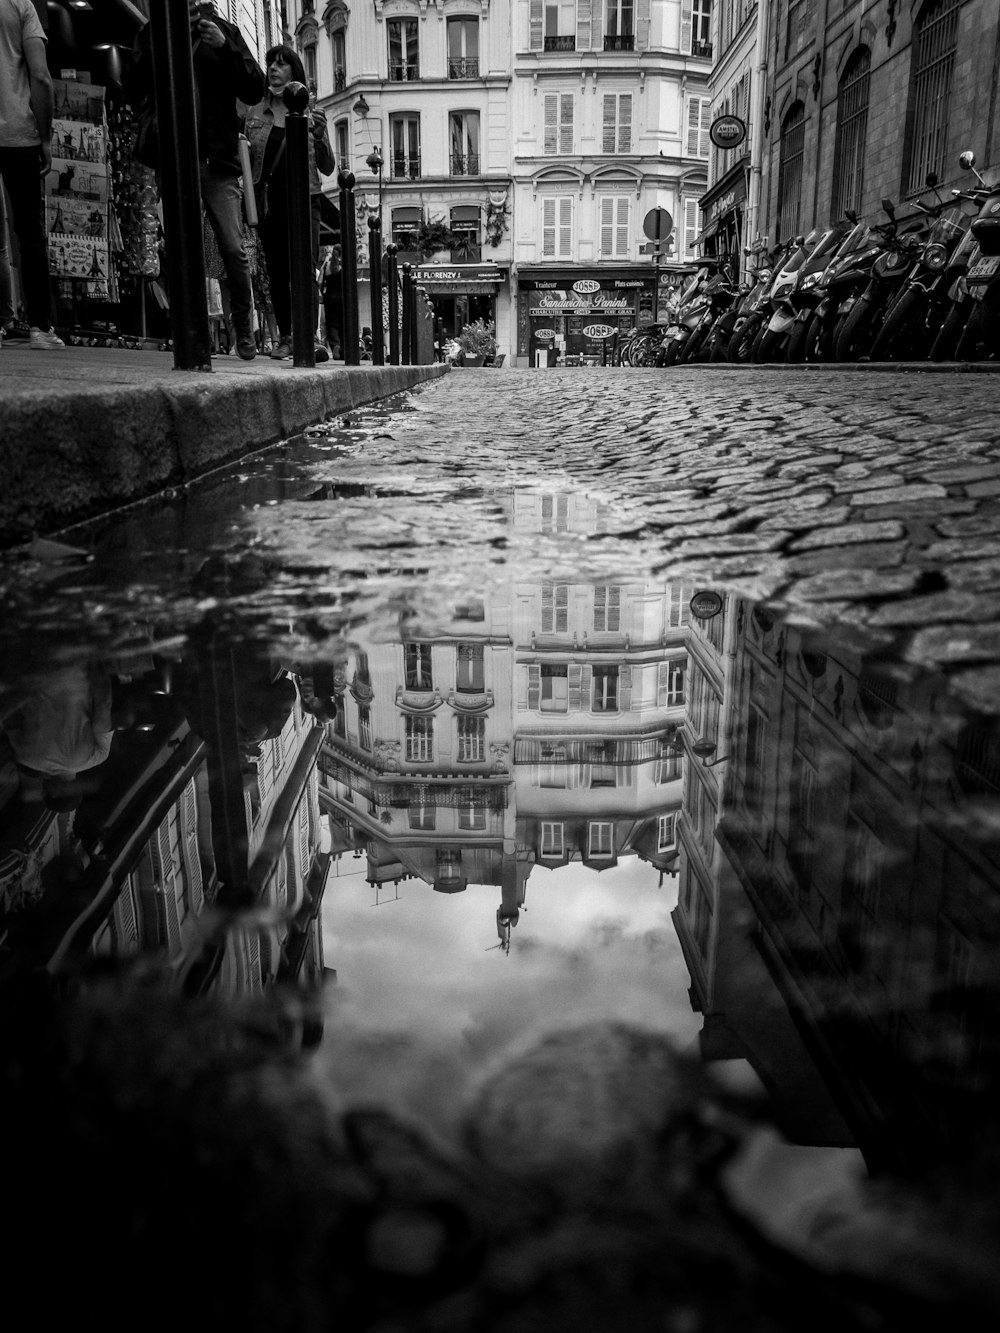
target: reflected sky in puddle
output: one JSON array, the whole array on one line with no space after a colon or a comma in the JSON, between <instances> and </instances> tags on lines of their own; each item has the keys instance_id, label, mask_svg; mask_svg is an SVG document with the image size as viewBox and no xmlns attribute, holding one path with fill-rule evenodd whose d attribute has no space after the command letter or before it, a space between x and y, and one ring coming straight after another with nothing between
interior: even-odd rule
<instances>
[{"instance_id":1,"label":"reflected sky in puddle","mask_svg":"<svg viewBox=\"0 0 1000 1333\"><path fill-rule=\"evenodd\" d=\"M41 545L8 560L0 794L0 896L5 934L1 976L14 982L41 967L62 981L134 959L159 958L180 996L233 999L275 990L303 997L279 1026L285 1050L307 1050L336 1109L378 1103L452 1140L476 1091L554 1028L595 1029L615 1020L656 1032L752 1099L800 1157L769 1128L756 1131L727 1179L732 1198L789 1246L801 1246L802 1217L854 1191L858 1165L903 1175L991 1150L996 1128L997 791L1000 760L995 722L956 705L943 678L903 670L857 632L821 636L731 592L654 577L658 552L630 538L636 517L538 476L476 484L466 463L433 467L407 457L407 414L371 410L331 438L318 434L176 497L68 535L77 550ZM602 1091L595 1117L622 1113ZM805 1247L816 1262L822 1232Z\"/></svg>"}]
</instances>

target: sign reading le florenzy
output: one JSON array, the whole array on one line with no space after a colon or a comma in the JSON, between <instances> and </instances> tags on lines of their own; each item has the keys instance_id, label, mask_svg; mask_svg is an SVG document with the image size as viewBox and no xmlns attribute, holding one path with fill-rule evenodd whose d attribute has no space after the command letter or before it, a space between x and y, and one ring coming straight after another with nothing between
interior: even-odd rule
<instances>
[{"instance_id":1,"label":"sign reading le florenzy","mask_svg":"<svg viewBox=\"0 0 1000 1333\"><path fill-rule=\"evenodd\" d=\"M712 122L709 132L710 138L713 144L721 149L729 149L740 145L746 137L747 129L745 122L735 115L723 115L718 117Z\"/></svg>"}]
</instances>

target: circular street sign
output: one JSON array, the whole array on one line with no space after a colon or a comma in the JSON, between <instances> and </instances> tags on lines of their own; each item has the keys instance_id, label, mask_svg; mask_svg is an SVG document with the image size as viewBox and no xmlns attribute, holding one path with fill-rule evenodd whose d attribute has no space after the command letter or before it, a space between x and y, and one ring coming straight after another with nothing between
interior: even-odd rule
<instances>
[{"instance_id":1,"label":"circular street sign","mask_svg":"<svg viewBox=\"0 0 1000 1333\"><path fill-rule=\"evenodd\" d=\"M698 619L708 619L712 618L721 612L723 605L723 599L718 593L708 590L703 590L695 593L690 600L689 607L692 615Z\"/></svg>"},{"instance_id":2,"label":"circular street sign","mask_svg":"<svg viewBox=\"0 0 1000 1333\"><path fill-rule=\"evenodd\" d=\"M715 146L724 149L736 147L746 139L747 129L745 122L737 116L731 115L723 115L716 118L712 123L709 130L710 139Z\"/></svg>"},{"instance_id":3,"label":"circular street sign","mask_svg":"<svg viewBox=\"0 0 1000 1333\"><path fill-rule=\"evenodd\" d=\"M648 211L643 221L643 233L650 240L658 243L667 239L673 228L673 217L665 208L657 207Z\"/></svg>"},{"instance_id":4,"label":"circular street sign","mask_svg":"<svg viewBox=\"0 0 1000 1333\"><path fill-rule=\"evenodd\" d=\"M587 337L593 339L604 339L613 336L617 330L615 327L605 324L593 324L584 327L581 332Z\"/></svg>"}]
</instances>

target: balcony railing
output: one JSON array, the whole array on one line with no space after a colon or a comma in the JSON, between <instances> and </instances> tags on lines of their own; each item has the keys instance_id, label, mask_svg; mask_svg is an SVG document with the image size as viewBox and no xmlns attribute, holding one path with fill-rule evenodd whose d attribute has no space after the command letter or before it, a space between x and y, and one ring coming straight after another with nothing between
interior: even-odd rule
<instances>
[{"instance_id":1,"label":"balcony railing","mask_svg":"<svg viewBox=\"0 0 1000 1333\"><path fill-rule=\"evenodd\" d=\"M544 38L543 47L544 51L575 51L575 35L563 36L550 36L546 35Z\"/></svg>"},{"instance_id":2,"label":"balcony railing","mask_svg":"<svg viewBox=\"0 0 1000 1333\"><path fill-rule=\"evenodd\" d=\"M419 79L419 67L418 63L390 62L389 67L389 80L394 81L415 81Z\"/></svg>"},{"instance_id":3,"label":"balcony railing","mask_svg":"<svg viewBox=\"0 0 1000 1333\"><path fill-rule=\"evenodd\" d=\"M339 66L334 68L334 92L343 92L346 87L346 68Z\"/></svg>"},{"instance_id":4,"label":"balcony railing","mask_svg":"<svg viewBox=\"0 0 1000 1333\"><path fill-rule=\"evenodd\" d=\"M630 51L634 50L634 34L624 34L620 35L605 35L604 40L604 51Z\"/></svg>"},{"instance_id":5,"label":"balcony railing","mask_svg":"<svg viewBox=\"0 0 1000 1333\"><path fill-rule=\"evenodd\" d=\"M408 158L400 157L392 157L391 178L400 179L408 178L413 179L420 177L420 158L412 156Z\"/></svg>"},{"instance_id":6,"label":"balcony railing","mask_svg":"<svg viewBox=\"0 0 1000 1333\"><path fill-rule=\"evenodd\" d=\"M479 78L479 57L469 57L467 58L449 58L448 67L448 78L453 80L474 79Z\"/></svg>"},{"instance_id":7,"label":"balcony railing","mask_svg":"<svg viewBox=\"0 0 1000 1333\"><path fill-rule=\"evenodd\" d=\"M695 56L710 59L712 58L713 49L711 41L702 41L694 40L692 43L691 53Z\"/></svg>"},{"instance_id":8,"label":"balcony railing","mask_svg":"<svg viewBox=\"0 0 1000 1333\"><path fill-rule=\"evenodd\" d=\"M480 171L480 157L478 153L470 153L466 154L451 154L451 175L455 176L478 175Z\"/></svg>"}]
</instances>

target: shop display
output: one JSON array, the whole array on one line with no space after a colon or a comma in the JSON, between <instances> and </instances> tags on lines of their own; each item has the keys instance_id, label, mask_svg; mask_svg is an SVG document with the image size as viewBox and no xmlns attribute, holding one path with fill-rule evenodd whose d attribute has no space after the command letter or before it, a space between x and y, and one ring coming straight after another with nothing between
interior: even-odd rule
<instances>
[{"instance_id":1,"label":"shop display","mask_svg":"<svg viewBox=\"0 0 1000 1333\"><path fill-rule=\"evenodd\" d=\"M75 303L85 298L94 301L117 301L118 295L109 239L116 231L111 225L111 201L109 185L108 140L105 111L105 89L99 85L56 78L53 82L54 109L51 167L45 178L45 213L50 273L62 281L59 290Z\"/></svg>"}]
</instances>

